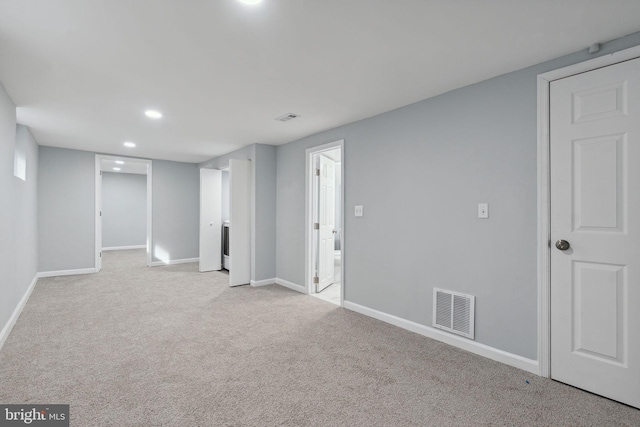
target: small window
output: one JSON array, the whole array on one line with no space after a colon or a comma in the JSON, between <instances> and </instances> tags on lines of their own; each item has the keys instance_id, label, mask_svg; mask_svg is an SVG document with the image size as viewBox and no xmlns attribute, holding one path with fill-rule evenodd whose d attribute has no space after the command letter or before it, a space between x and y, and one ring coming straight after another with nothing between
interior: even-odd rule
<instances>
[{"instance_id":1,"label":"small window","mask_svg":"<svg viewBox=\"0 0 640 427\"><path fill-rule=\"evenodd\" d=\"M14 176L23 180L26 181L26 137L25 132L28 130L23 126L17 125L16 129L15 142L14 167Z\"/></svg>"}]
</instances>

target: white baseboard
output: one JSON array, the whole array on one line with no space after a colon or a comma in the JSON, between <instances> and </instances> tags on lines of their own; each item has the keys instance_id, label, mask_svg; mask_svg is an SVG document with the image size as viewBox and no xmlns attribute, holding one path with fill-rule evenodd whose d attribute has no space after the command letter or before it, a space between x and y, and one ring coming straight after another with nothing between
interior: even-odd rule
<instances>
[{"instance_id":1,"label":"white baseboard","mask_svg":"<svg viewBox=\"0 0 640 427\"><path fill-rule=\"evenodd\" d=\"M276 278L275 281L276 284L280 285L299 292L306 294L306 289L304 286L300 285L284 280L285 279Z\"/></svg>"},{"instance_id":2,"label":"white baseboard","mask_svg":"<svg viewBox=\"0 0 640 427\"><path fill-rule=\"evenodd\" d=\"M54 277L63 276L74 275L89 274L96 273L96 268L85 268L83 269L63 270L57 271L53 271L41 272L37 273L37 277L40 278Z\"/></svg>"},{"instance_id":3,"label":"white baseboard","mask_svg":"<svg viewBox=\"0 0 640 427\"><path fill-rule=\"evenodd\" d=\"M199 258L191 258L187 259L179 259L164 261L155 261L150 264L151 267L170 265L189 263L199 262Z\"/></svg>"},{"instance_id":4,"label":"white baseboard","mask_svg":"<svg viewBox=\"0 0 640 427\"><path fill-rule=\"evenodd\" d=\"M142 249L146 249L147 245L135 245L133 246L128 246L108 247L104 247L103 246L102 251L108 251L123 250Z\"/></svg>"},{"instance_id":5,"label":"white baseboard","mask_svg":"<svg viewBox=\"0 0 640 427\"><path fill-rule=\"evenodd\" d=\"M19 317L27 302L38 280L38 273L34 278L20 301L14 310L11 316L5 325L0 332L0 350L1 350Z\"/></svg>"},{"instance_id":6,"label":"white baseboard","mask_svg":"<svg viewBox=\"0 0 640 427\"><path fill-rule=\"evenodd\" d=\"M538 361L530 359L510 353L461 337L427 326L420 324L392 315L385 313L354 303L348 301L344 301L343 307L348 309L422 335L482 356L526 371L534 374L539 375L539 366Z\"/></svg>"},{"instance_id":7,"label":"white baseboard","mask_svg":"<svg viewBox=\"0 0 640 427\"><path fill-rule=\"evenodd\" d=\"M276 283L276 279L274 278L270 278L272 279L257 280L259 281L252 280L250 281L250 285L254 287L258 287L272 284Z\"/></svg>"}]
</instances>

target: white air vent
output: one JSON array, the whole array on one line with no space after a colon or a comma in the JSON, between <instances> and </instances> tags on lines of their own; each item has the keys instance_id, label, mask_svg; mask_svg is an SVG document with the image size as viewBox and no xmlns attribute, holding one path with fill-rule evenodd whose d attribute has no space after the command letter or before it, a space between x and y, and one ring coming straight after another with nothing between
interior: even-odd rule
<instances>
[{"instance_id":1,"label":"white air vent","mask_svg":"<svg viewBox=\"0 0 640 427\"><path fill-rule=\"evenodd\" d=\"M287 121L300 117L301 116L293 113L289 113L282 116L275 118L275 120L284 122Z\"/></svg>"},{"instance_id":2,"label":"white air vent","mask_svg":"<svg viewBox=\"0 0 640 427\"><path fill-rule=\"evenodd\" d=\"M474 296L446 290L434 288L433 303L433 326L444 330L464 336L468 338L474 339L474 318L475 298Z\"/></svg>"}]
</instances>

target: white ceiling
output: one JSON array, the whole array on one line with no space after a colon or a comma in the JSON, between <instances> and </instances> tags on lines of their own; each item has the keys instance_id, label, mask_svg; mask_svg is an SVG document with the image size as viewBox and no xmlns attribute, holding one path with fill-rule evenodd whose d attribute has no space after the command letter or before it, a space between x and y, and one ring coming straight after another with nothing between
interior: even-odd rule
<instances>
[{"instance_id":1,"label":"white ceiling","mask_svg":"<svg viewBox=\"0 0 640 427\"><path fill-rule=\"evenodd\" d=\"M384 112L463 86L587 48L591 43L608 41L640 30L640 0L266 0L253 8L233 0L0 0L0 80L18 107L18 122L30 126L39 144L131 156L199 162L252 143L279 144ZM150 120L142 113L151 107L165 113L161 120ZM282 123L273 119L289 112L302 117ZM137 148L127 149L121 145L126 140L137 142Z\"/></svg>"},{"instance_id":2,"label":"white ceiling","mask_svg":"<svg viewBox=\"0 0 640 427\"><path fill-rule=\"evenodd\" d=\"M147 175L147 162L143 160L123 157L114 157L112 158L105 158L101 159L101 170L104 172L122 173L139 174ZM115 170L114 168L118 168L120 170Z\"/></svg>"},{"instance_id":3,"label":"white ceiling","mask_svg":"<svg viewBox=\"0 0 640 427\"><path fill-rule=\"evenodd\" d=\"M322 156L323 155L336 162L341 162L341 150L338 148L322 152Z\"/></svg>"}]
</instances>

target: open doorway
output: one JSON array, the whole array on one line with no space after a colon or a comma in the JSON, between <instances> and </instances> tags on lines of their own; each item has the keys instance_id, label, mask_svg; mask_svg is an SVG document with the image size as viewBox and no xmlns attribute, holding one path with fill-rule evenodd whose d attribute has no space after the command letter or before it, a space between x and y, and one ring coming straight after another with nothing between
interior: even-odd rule
<instances>
[{"instance_id":1,"label":"open doorway","mask_svg":"<svg viewBox=\"0 0 640 427\"><path fill-rule=\"evenodd\" d=\"M235 286L251 284L251 201L252 173L250 160L230 159L228 167L221 169L200 168L200 239L199 272L226 270L229 276L229 286Z\"/></svg>"},{"instance_id":2,"label":"open doorway","mask_svg":"<svg viewBox=\"0 0 640 427\"><path fill-rule=\"evenodd\" d=\"M343 159L344 141L337 141L318 147L314 147L307 150L307 231L307 292L311 295L322 299L342 307L344 299L344 217L343 212L344 164Z\"/></svg>"},{"instance_id":3,"label":"open doorway","mask_svg":"<svg viewBox=\"0 0 640 427\"><path fill-rule=\"evenodd\" d=\"M152 160L139 159L115 156L96 155L95 170L95 271L99 272L102 268L102 263L104 256L104 251L127 250L138 250L146 254L146 265L151 266L152 195Z\"/></svg>"}]
</instances>

